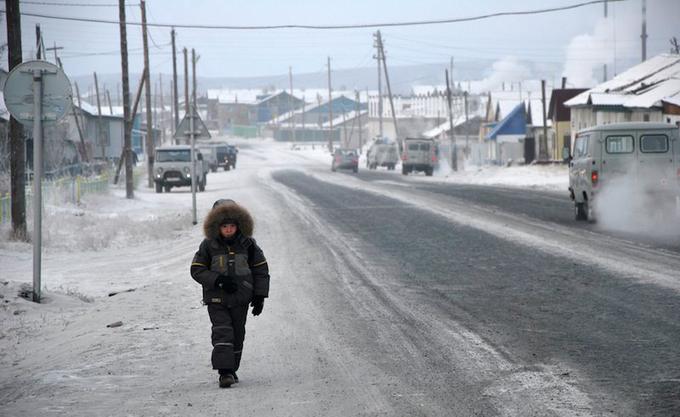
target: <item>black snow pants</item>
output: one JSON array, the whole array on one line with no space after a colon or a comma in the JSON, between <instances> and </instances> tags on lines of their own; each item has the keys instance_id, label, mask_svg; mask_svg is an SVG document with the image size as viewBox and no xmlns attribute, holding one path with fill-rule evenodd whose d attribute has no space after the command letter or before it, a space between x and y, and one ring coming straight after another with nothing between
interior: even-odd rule
<instances>
[{"instance_id":1,"label":"black snow pants","mask_svg":"<svg viewBox=\"0 0 680 417\"><path fill-rule=\"evenodd\" d=\"M245 335L245 328L248 309L248 304L230 307L220 304L208 304L208 311L212 324L212 332L211 336L213 348L211 361L213 369L228 369L234 371L238 370L240 363Z\"/></svg>"}]
</instances>

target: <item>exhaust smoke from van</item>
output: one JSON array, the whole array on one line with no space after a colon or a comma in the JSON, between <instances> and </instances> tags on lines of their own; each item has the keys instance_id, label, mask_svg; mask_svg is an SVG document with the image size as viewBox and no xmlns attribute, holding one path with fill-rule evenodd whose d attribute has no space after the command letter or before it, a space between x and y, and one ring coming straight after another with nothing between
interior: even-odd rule
<instances>
[{"instance_id":1,"label":"exhaust smoke from van","mask_svg":"<svg viewBox=\"0 0 680 417\"><path fill-rule=\"evenodd\" d=\"M653 237L660 237L664 238L680 236L680 202L675 194L666 192L659 192L657 188L641 179L632 175L625 175L609 179L597 193L594 208L598 226L604 229L619 231Z\"/></svg>"}]
</instances>

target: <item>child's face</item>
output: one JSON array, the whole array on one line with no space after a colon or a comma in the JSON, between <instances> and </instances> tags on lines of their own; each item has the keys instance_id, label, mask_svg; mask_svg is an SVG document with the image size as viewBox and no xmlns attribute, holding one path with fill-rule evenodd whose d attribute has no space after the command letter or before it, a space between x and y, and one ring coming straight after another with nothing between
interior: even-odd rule
<instances>
[{"instance_id":1,"label":"child's face","mask_svg":"<svg viewBox=\"0 0 680 417\"><path fill-rule=\"evenodd\" d=\"M220 233L222 237L227 238L234 236L238 229L237 225L232 223L226 223L228 224L224 224L220 225Z\"/></svg>"}]
</instances>

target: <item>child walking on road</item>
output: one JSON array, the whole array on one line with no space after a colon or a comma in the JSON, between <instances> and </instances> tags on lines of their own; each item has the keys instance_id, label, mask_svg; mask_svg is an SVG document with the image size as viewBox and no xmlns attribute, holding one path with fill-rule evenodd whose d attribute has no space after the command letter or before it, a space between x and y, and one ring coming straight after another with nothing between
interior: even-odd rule
<instances>
[{"instance_id":1,"label":"child walking on road","mask_svg":"<svg viewBox=\"0 0 680 417\"><path fill-rule=\"evenodd\" d=\"M255 317L263 311L264 298L268 297L269 283L269 274L267 262L261 249L252 237L254 222L250 214L245 208L231 200L217 201L205 220L203 225L205 238L201 243L193 259L191 266L191 277L203 286L203 301L207 306L212 325L212 332L211 336L213 348L211 360L213 368L219 371L219 387L226 388L239 381L236 372L239 368L245 335L245 327L249 304L253 307L252 313Z\"/></svg>"}]
</instances>

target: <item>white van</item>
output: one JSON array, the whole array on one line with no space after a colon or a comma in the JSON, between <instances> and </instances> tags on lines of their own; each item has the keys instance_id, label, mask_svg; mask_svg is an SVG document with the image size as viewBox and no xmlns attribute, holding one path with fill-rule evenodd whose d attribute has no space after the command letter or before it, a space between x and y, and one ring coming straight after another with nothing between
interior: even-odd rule
<instances>
[{"instance_id":1,"label":"white van","mask_svg":"<svg viewBox=\"0 0 680 417\"><path fill-rule=\"evenodd\" d=\"M399 161L399 154L397 144L389 141L383 138L378 138L373 143L369 149L366 156L366 163L368 168L374 170L378 167L385 167L389 170L394 170L396 165Z\"/></svg>"},{"instance_id":2,"label":"white van","mask_svg":"<svg viewBox=\"0 0 680 417\"><path fill-rule=\"evenodd\" d=\"M437 142L429 138L406 138L404 141L404 148L402 152L402 174L407 175L412 172L420 171L425 172L426 176L432 176L434 169L438 168L439 152L439 148Z\"/></svg>"},{"instance_id":3,"label":"white van","mask_svg":"<svg viewBox=\"0 0 680 417\"><path fill-rule=\"evenodd\" d=\"M170 145L156 148L153 167L154 175L155 189L157 193L170 192L173 187L186 186L191 187L192 182L191 177L191 147L186 145ZM203 158L202 154L195 149L196 175L196 185L199 191L204 191L207 180L207 174L209 170L208 164Z\"/></svg>"},{"instance_id":4,"label":"white van","mask_svg":"<svg viewBox=\"0 0 680 417\"><path fill-rule=\"evenodd\" d=\"M575 219L580 220L594 220L594 208L597 204L597 197L614 184L622 185L626 197L623 203L638 200L642 197L653 196L649 201L654 204L668 202L676 206L680 198L680 150L679 129L674 125L649 122L631 122L596 126L577 132L573 152L569 165L569 188L570 196L575 205ZM636 195L643 192L645 196Z\"/></svg>"}]
</instances>

